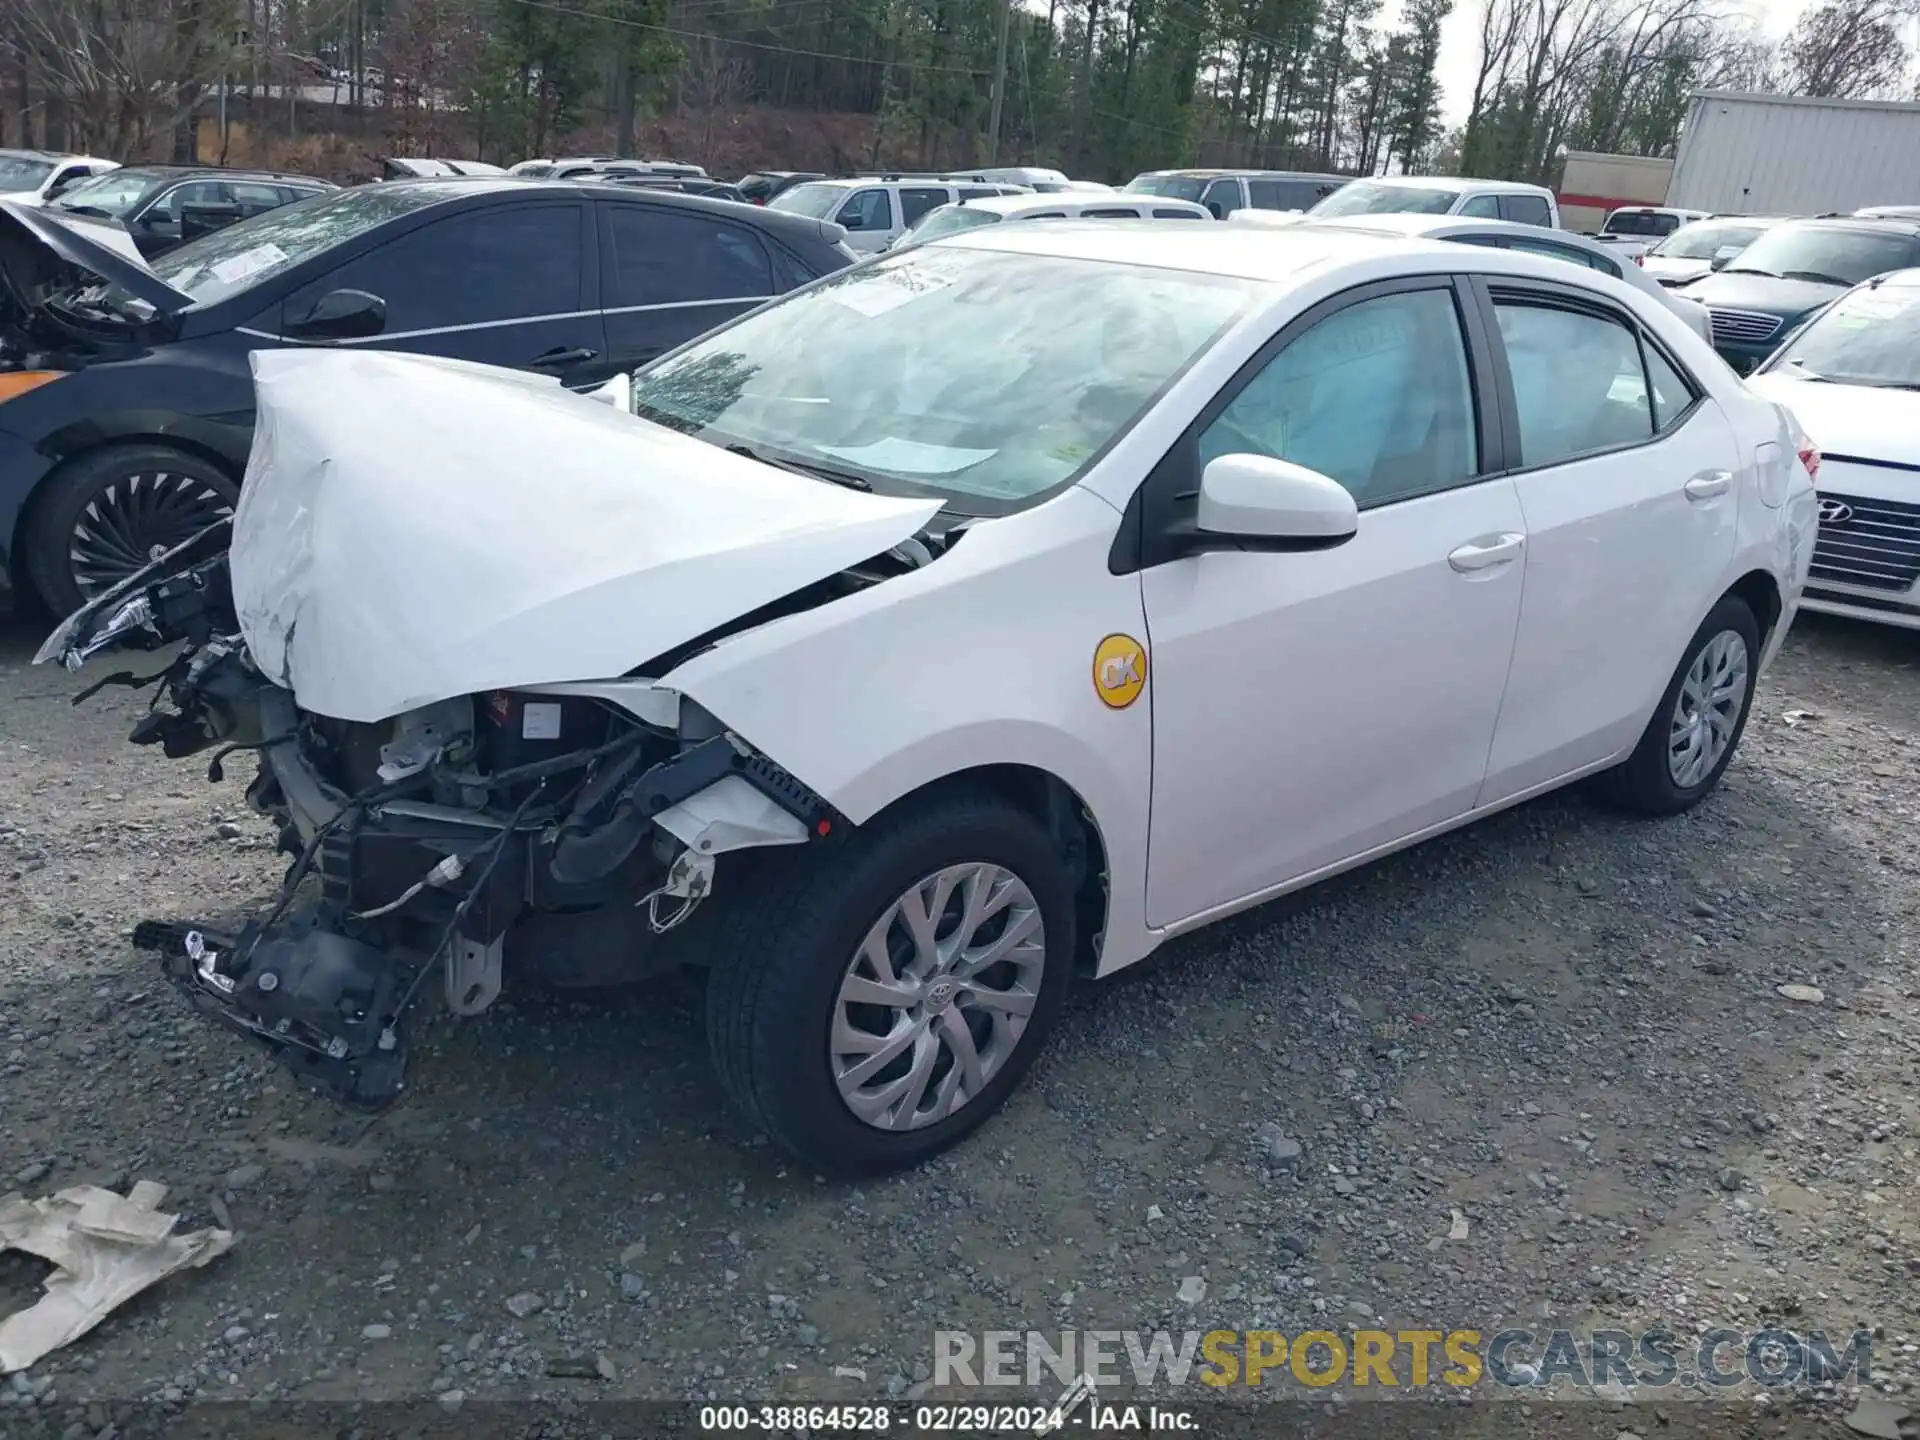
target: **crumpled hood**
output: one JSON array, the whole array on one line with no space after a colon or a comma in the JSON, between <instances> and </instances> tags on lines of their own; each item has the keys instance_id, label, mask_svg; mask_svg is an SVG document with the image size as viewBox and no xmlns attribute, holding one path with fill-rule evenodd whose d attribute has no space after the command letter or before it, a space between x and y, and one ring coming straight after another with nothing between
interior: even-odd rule
<instances>
[{"instance_id":1,"label":"crumpled hood","mask_svg":"<svg viewBox=\"0 0 1920 1440\"><path fill-rule=\"evenodd\" d=\"M40 272L73 265L142 299L162 315L174 315L194 304L192 298L166 284L147 265L125 228L116 222L62 212L55 208L22 206L16 201L0 200L0 234L23 244L23 257L33 266L33 273L8 271L8 279L21 293L30 293L42 277Z\"/></svg>"},{"instance_id":2,"label":"crumpled hood","mask_svg":"<svg viewBox=\"0 0 1920 1440\"><path fill-rule=\"evenodd\" d=\"M230 568L236 612L253 660L307 710L351 721L376 721L444 698L483 690L620 676L669 649L902 542L938 513L938 502L872 496L802 477L669 431L564 389L553 379L479 366L360 349L256 351L251 358L258 403L253 449L235 518Z\"/></svg>"},{"instance_id":3,"label":"crumpled hood","mask_svg":"<svg viewBox=\"0 0 1920 1440\"><path fill-rule=\"evenodd\" d=\"M1797 379L1790 370L1776 370L1747 380L1748 389L1786 406L1821 450L1836 459L1846 457L1905 466L1920 466L1920 392Z\"/></svg>"}]
</instances>

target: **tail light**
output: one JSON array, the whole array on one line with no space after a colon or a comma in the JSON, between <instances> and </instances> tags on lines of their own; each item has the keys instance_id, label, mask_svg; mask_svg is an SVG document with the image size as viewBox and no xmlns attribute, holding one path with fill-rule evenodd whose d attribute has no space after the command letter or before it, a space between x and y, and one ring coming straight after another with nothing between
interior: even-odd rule
<instances>
[{"instance_id":1,"label":"tail light","mask_svg":"<svg viewBox=\"0 0 1920 1440\"><path fill-rule=\"evenodd\" d=\"M1797 443L1798 456L1810 479L1816 482L1821 462L1821 453L1814 441L1803 433Z\"/></svg>"}]
</instances>

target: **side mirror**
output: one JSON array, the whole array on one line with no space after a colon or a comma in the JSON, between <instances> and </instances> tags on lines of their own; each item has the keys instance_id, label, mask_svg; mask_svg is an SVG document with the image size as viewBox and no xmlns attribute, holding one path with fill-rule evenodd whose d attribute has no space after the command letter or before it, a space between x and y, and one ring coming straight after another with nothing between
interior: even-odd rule
<instances>
[{"instance_id":1,"label":"side mirror","mask_svg":"<svg viewBox=\"0 0 1920 1440\"><path fill-rule=\"evenodd\" d=\"M1224 219L1221 202L1213 200L1209 200L1204 202L1206 208L1215 219Z\"/></svg>"},{"instance_id":2,"label":"side mirror","mask_svg":"<svg viewBox=\"0 0 1920 1440\"><path fill-rule=\"evenodd\" d=\"M1331 478L1296 464L1266 456L1242 453L1220 456L1207 464L1201 476L1196 517L1196 548L1235 548L1276 551L1302 551L1332 548L1354 537L1358 528L1358 511L1352 493Z\"/></svg>"},{"instance_id":3,"label":"side mirror","mask_svg":"<svg viewBox=\"0 0 1920 1440\"><path fill-rule=\"evenodd\" d=\"M865 228L863 215L857 211L851 211L838 219L837 223L844 229L850 231L857 231Z\"/></svg>"},{"instance_id":4,"label":"side mirror","mask_svg":"<svg viewBox=\"0 0 1920 1440\"><path fill-rule=\"evenodd\" d=\"M322 296L305 317L285 324L286 334L292 338L315 339L353 339L379 334L385 325L386 305L381 297L360 290L339 289Z\"/></svg>"},{"instance_id":5,"label":"side mirror","mask_svg":"<svg viewBox=\"0 0 1920 1440\"><path fill-rule=\"evenodd\" d=\"M180 207L179 232L182 240L190 240L226 227L242 218L238 206L189 204Z\"/></svg>"}]
</instances>

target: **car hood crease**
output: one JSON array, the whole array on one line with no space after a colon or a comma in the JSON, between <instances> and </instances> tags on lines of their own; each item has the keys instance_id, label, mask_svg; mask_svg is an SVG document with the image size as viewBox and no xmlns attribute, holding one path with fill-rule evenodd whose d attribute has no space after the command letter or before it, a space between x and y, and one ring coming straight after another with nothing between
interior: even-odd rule
<instances>
[{"instance_id":1,"label":"car hood crease","mask_svg":"<svg viewBox=\"0 0 1920 1440\"><path fill-rule=\"evenodd\" d=\"M43 207L27 207L11 201L0 201L0 234L25 242L29 253L41 260L77 266L102 280L118 286L153 307L160 314L173 316L193 305L193 298L162 281L140 256L127 231L116 222L58 215Z\"/></svg>"},{"instance_id":2,"label":"car hood crease","mask_svg":"<svg viewBox=\"0 0 1920 1440\"><path fill-rule=\"evenodd\" d=\"M541 377L382 352L288 350L253 354L258 423L234 528L230 567L236 614L255 663L310 711L350 721L375 721L452 696L494 689L623 675L664 652L901 543L935 516L939 502L859 493L790 473L640 420Z\"/></svg>"}]
</instances>

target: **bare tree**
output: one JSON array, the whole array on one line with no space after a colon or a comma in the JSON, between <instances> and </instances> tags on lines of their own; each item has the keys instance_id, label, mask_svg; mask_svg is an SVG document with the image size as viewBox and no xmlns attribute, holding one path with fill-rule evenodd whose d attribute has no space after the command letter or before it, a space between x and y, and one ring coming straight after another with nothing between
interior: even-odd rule
<instances>
[{"instance_id":1,"label":"bare tree","mask_svg":"<svg viewBox=\"0 0 1920 1440\"><path fill-rule=\"evenodd\" d=\"M687 108L702 118L702 154L711 150L716 119L736 105L748 81L747 67L721 43L711 38L705 38L693 45L688 53L681 78L681 100Z\"/></svg>"},{"instance_id":2,"label":"bare tree","mask_svg":"<svg viewBox=\"0 0 1920 1440\"><path fill-rule=\"evenodd\" d=\"M1867 98L1893 95L1899 90L1911 57L1901 37L1901 24L1915 13L1915 6L1902 0L1830 0L1802 16L1786 42L1784 56L1788 82L1797 93L1822 97Z\"/></svg>"},{"instance_id":3,"label":"bare tree","mask_svg":"<svg viewBox=\"0 0 1920 1440\"><path fill-rule=\"evenodd\" d=\"M72 0L10 0L17 43L25 48L33 77L50 102L58 102L66 115L68 145L126 158L144 153L158 136L187 115L207 86L220 76L232 53L240 19L229 0L96 0L83 6Z\"/></svg>"}]
</instances>

